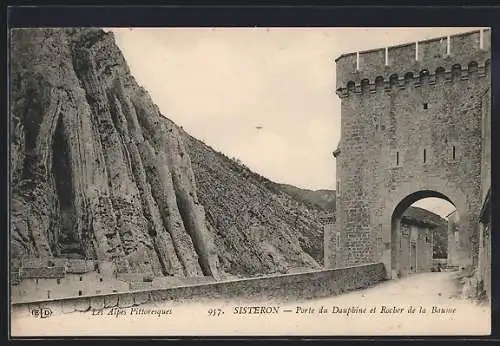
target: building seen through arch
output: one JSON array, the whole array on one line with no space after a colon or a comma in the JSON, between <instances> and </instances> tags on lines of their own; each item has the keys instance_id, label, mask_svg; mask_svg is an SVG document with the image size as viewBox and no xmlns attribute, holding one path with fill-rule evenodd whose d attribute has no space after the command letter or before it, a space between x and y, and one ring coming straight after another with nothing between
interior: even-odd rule
<instances>
[{"instance_id":1,"label":"building seen through arch","mask_svg":"<svg viewBox=\"0 0 500 346\"><path fill-rule=\"evenodd\" d=\"M414 203L400 214L393 215L392 234L392 238L397 240L392 242L393 246L391 259L394 276L400 277L404 277L412 273L435 271L441 271L446 269L448 253L448 222L446 218L450 210L455 210L454 205L444 199L430 198L423 198ZM401 212L402 208L397 211Z\"/></svg>"}]
</instances>

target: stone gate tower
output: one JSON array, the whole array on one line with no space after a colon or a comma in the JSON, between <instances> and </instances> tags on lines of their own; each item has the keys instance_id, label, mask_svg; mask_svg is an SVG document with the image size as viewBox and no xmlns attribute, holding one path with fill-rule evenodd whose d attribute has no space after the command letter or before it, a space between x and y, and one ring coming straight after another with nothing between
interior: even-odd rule
<instances>
[{"instance_id":1,"label":"stone gate tower","mask_svg":"<svg viewBox=\"0 0 500 346\"><path fill-rule=\"evenodd\" d=\"M459 250L472 265L477 255L477 227L481 205L481 116L490 103L484 101L490 87L490 30L486 29L457 35L391 47L342 55L336 61L336 74L337 94L341 100L341 138L338 149L334 152L337 168L337 195L336 222L334 230L325 234L325 266L331 268L383 261L390 277L398 274L399 222L404 211L417 200L429 197L438 197L449 201L455 205L459 218Z\"/></svg>"}]
</instances>

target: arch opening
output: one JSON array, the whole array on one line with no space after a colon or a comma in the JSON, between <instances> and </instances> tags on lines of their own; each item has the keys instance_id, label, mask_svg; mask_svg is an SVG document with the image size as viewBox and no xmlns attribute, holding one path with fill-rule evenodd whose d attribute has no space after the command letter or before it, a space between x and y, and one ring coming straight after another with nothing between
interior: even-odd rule
<instances>
[{"instance_id":1,"label":"arch opening","mask_svg":"<svg viewBox=\"0 0 500 346\"><path fill-rule=\"evenodd\" d=\"M392 74L389 79L389 83L391 87L394 87L398 85L398 78L399 78L398 74Z\"/></svg>"},{"instance_id":2,"label":"arch opening","mask_svg":"<svg viewBox=\"0 0 500 346\"><path fill-rule=\"evenodd\" d=\"M420 83L427 83L429 79L429 71L425 69L421 71L420 72L419 77Z\"/></svg>"},{"instance_id":3,"label":"arch opening","mask_svg":"<svg viewBox=\"0 0 500 346\"><path fill-rule=\"evenodd\" d=\"M437 68L436 68L435 72L436 80L438 81L442 81L444 79L445 75L445 69L441 66Z\"/></svg>"},{"instance_id":4,"label":"arch opening","mask_svg":"<svg viewBox=\"0 0 500 346\"><path fill-rule=\"evenodd\" d=\"M468 69L469 73L476 73L478 70L478 63L475 61L471 61L468 65Z\"/></svg>"},{"instance_id":5,"label":"arch opening","mask_svg":"<svg viewBox=\"0 0 500 346\"><path fill-rule=\"evenodd\" d=\"M361 80L361 88L362 92L364 92L369 91L370 85L369 85L370 83L368 79L365 79Z\"/></svg>"},{"instance_id":6,"label":"arch opening","mask_svg":"<svg viewBox=\"0 0 500 346\"><path fill-rule=\"evenodd\" d=\"M411 72L409 72L404 75L405 84L407 84L411 83L414 79L414 74Z\"/></svg>"},{"instance_id":7,"label":"arch opening","mask_svg":"<svg viewBox=\"0 0 500 346\"><path fill-rule=\"evenodd\" d=\"M462 69L460 64L454 64L452 67L452 78L460 78L461 76L461 71Z\"/></svg>"},{"instance_id":8,"label":"arch opening","mask_svg":"<svg viewBox=\"0 0 500 346\"><path fill-rule=\"evenodd\" d=\"M447 196L440 192L431 190L421 190L408 195L399 202L392 213L391 222L391 269L393 278L404 277L414 273L423 272L439 271L444 270L447 265L450 236L450 218L458 223L458 213L454 202ZM456 232L452 233L456 237Z\"/></svg>"},{"instance_id":9,"label":"arch opening","mask_svg":"<svg viewBox=\"0 0 500 346\"><path fill-rule=\"evenodd\" d=\"M355 89L355 85L354 81L349 81L347 84L347 89L349 92L353 92Z\"/></svg>"}]
</instances>

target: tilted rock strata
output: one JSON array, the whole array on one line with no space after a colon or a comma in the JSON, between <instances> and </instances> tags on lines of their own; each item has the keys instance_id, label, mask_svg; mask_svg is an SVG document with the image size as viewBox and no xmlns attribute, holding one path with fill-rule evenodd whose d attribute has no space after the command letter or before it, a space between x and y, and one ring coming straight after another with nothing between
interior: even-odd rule
<instances>
[{"instance_id":1,"label":"tilted rock strata","mask_svg":"<svg viewBox=\"0 0 500 346\"><path fill-rule=\"evenodd\" d=\"M189 173L189 164L175 158L182 155L183 147L175 141L176 133L171 133L159 122L160 116L157 108L132 78L123 57L114 42L113 36L100 30L86 29L82 30L37 29L33 30L17 30L13 31L12 98L13 138L11 159L13 189L11 247L13 257L43 257L73 255L102 260L119 260L127 264L129 271L171 275L217 275L216 260L207 258L199 258L199 254L209 256L208 250L197 251L196 246L204 246L193 241L199 233L207 234L202 207L196 202L196 187Z\"/></svg>"},{"instance_id":2,"label":"tilted rock strata","mask_svg":"<svg viewBox=\"0 0 500 346\"><path fill-rule=\"evenodd\" d=\"M15 260L30 257L77 257L120 262L128 271L165 275L195 276L206 275L217 277L226 272L241 276L281 271L291 267L318 268L318 263L306 251L321 245L322 233L316 218L316 212L293 206L290 198L270 190L257 180L249 182L240 174L233 174L233 163L189 136L162 115L145 90L137 85L110 33L95 29L18 29L12 31L11 112L11 258ZM321 260L322 254L316 253L315 258ZM221 170L214 169L214 165L221 165Z\"/></svg>"},{"instance_id":3,"label":"tilted rock strata","mask_svg":"<svg viewBox=\"0 0 500 346\"><path fill-rule=\"evenodd\" d=\"M323 231L319 219L320 210L308 208L294 200L287 194L275 189L275 184L253 172L247 168L217 152L186 133L185 138L198 187L200 201L205 207L207 218L216 244L215 249L225 272L233 274L244 273L251 275L266 273L286 272L293 268L319 268L322 261Z\"/></svg>"}]
</instances>

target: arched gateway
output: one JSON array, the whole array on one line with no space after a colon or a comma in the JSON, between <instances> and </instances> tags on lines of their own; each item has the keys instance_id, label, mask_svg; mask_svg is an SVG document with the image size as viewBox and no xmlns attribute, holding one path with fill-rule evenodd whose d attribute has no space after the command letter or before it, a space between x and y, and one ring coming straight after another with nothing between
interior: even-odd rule
<instances>
[{"instance_id":1,"label":"arched gateway","mask_svg":"<svg viewBox=\"0 0 500 346\"><path fill-rule=\"evenodd\" d=\"M338 149L334 153L337 163L337 202L335 227L325 233L325 265L330 268L383 261L391 278L398 270L398 227L403 212L412 204L421 198L434 197L445 199L455 206L459 216L458 231L462 240L460 251L467 254L466 259L472 263L476 260L478 248L478 225L481 206L481 136L482 116L488 106L483 97L490 89L490 30L484 30L377 50L343 55L337 59L337 93L341 100L341 138Z\"/></svg>"}]
</instances>

